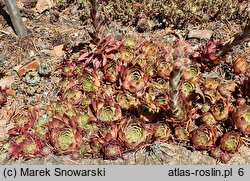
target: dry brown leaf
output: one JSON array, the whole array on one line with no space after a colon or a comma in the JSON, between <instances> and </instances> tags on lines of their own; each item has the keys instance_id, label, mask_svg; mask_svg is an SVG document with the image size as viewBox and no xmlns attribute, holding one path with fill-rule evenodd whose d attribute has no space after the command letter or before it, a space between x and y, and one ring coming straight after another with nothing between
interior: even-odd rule
<instances>
[{"instance_id":1,"label":"dry brown leaf","mask_svg":"<svg viewBox=\"0 0 250 181\"><path fill-rule=\"evenodd\" d=\"M16 95L16 91L14 90L10 87L11 88L6 89L6 93L11 96L15 97Z\"/></svg>"},{"instance_id":2,"label":"dry brown leaf","mask_svg":"<svg viewBox=\"0 0 250 181\"><path fill-rule=\"evenodd\" d=\"M64 52L63 50L64 44L59 45L54 47L54 51L56 56L61 57L63 56Z\"/></svg>"},{"instance_id":3,"label":"dry brown leaf","mask_svg":"<svg viewBox=\"0 0 250 181\"><path fill-rule=\"evenodd\" d=\"M28 70L29 71L34 71L38 70L40 63L38 60L33 60L35 61L32 61L22 66L17 66L13 69L16 70L18 74L20 77L26 74Z\"/></svg>"},{"instance_id":4,"label":"dry brown leaf","mask_svg":"<svg viewBox=\"0 0 250 181\"><path fill-rule=\"evenodd\" d=\"M9 124L5 127L0 127L0 142L8 139L9 137L8 130L14 127L14 125L15 124L11 123Z\"/></svg>"},{"instance_id":5,"label":"dry brown leaf","mask_svg":"<svg viewBox=\"0 0 250 181\"><path fill-rule=\"evenodd\" d=\"M15 81L14 76L9 76L7 77L6 77L2 79L0 79L0 87L2 87L2 89L9 88L14 81Z\"/></svg>"}]
</instances>

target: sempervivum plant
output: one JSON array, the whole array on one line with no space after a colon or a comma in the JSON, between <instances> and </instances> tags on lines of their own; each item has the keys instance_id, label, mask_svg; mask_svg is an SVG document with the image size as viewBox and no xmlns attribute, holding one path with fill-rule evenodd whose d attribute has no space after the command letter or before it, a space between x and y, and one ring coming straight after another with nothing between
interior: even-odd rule
<instances>
[{"instance_id":1,"label":"sempervivum plant","mask_svg":"<svg viewBox=\"0 0 250 181\"><path fill-rule=\"evenodd\" d=\"M198 82L201 78L201 73L199 71L198 67L194 66L195 65L191 65L187 67L183 70L182 78L187 81L193 82L194 83Z\"/></svg>"},{"instance_id":2,"label":"sempervivum plant","mask_svg":"<svg viewBox=\"0 0 250 181\"><path fill-rule=\"evenodd\" d=\"M81 143L81 136L75 129L69 128L64 128L58 129L54 128L56 129L52 129L50 137L50 139L54 147L55 151L56 152L60 154L61 153L65 154L69 154L79 148Z\"/></svg>"},{"instance_id":3,"label":"sempervivum plant","mask_svg":"<svg viewBox=\"0 0 250 181\"><path fill-rule=\"evenodd\" d=\"M250 106L245 105L241 105L241 106L238 107L240 108L235 108L235 109L232 114L232 116L234 123L239 130L244 134L249 135L250 133Z\"/></svg>"},{"instance_id":4,"label":"sempervivum plant","mask_svg":"<svg viewBox=\"0 0 250 181\"><path fill-rule=\"evenodd\" d=\"M82 89L85 91L89 92L90 91L95 91L99 86L100 88L100 81L98 75L96 71L92 70L85 69L82 75L82 82L81 80L82 85Z\"/></svg>"},{"instance_id":5,"label":"sempervivum plant","mask_svg":"<svg viewBox=\"0 0 250 181\"><path fill-rule=\"evenodd\" d=\"M222 150L229 153L233 153L237 152L240 147L242 143L242 140L239 132L234 131L230 131L226 133L225 133L222 138L220 142L220 146Z\"/></svg>"},{"instance_id":6,"label":"sempervivum plant","mask_svg":"<svg viewBox=\"0 0 250 181\"><path fill-rule=\"evenodd\" d=\"M67 77L70 77L74 75L75 64L76 63L71 60L65 60L61 66L62 74Z\"/></svg>"},{"instance_id":7,"label":"sempervivum plant","mask_svg":"<svg viewBox=\"0 0 250 181\"><path fill-rule=\"evenodd\" d=\"M103 146L102 145L102 150L104 157L104 159L112 160L116 160L117 158L122 157L122 151L123 153L122 147L119 141L114 140L110 140L112 141L105 142Z\"/></svg>"},{"instance_id":8,"label":"sempervivum plant","mask_svg":"<svg viewBox=\"0 0 250 181\"><path fill-rule=\"evenodd\" d=\"M238 57L233 61L233 68L235 73L238 74L243 74L247 72L249 68L249 64L247 60L246 56L242 55Z\"/></svg>"},{"instance_id":9,"label":"sempervivum plant","mask_svg":"<svg viewBox=\"0 0 250 181\"><path fill-rule=\"evenodd\" d=\"M120 92L117 92L116 97L116 101L119 106L124 110L128 110L132 108L137 106L138 102L135 97L134 97L128 92L126 93L122 91L118 91Z\"/></svg>"},{"instance_id":10,"label":"sempervivum plant","mask_svg":"<svg viewBox=\"0 0 250 181\"><path fill-rule=\"evenodd\" d=\"M28 159L29 159L38 155L39 153L40 155L41 149L43 146L42 142L39 138L34 135L28 134L27 135L26 133L25 138L21 144L20 145L20 152L23 158Z\"/></svg>"},{"instance_id":11,"label":"sempervivum plant","mask_svg":"<svg viewBox=\"0 0 250 181\"><path fill-rule=\"evenodd\" d=\"M147 41L142 45L141 50L142 50L142 54L143 54L148 57L155 57L158 52L158 47L156 43L152 41Z\"/></svg>"},{"instance_id":12,"label":"sempervivum plant","mask_svg":"<svg viewBox=\"0 0 250 181\"><path fill-rule=\"evenodd\" d=\"M50 141L54 148L54 151L59 154L69 154L75 151L80 148L82 138L81 134L74 128L69 127L68 124L64 123L67 122L62 120L57 119L53 119L49 124L49 128L50 132L47 132L47 137Z\"/></svg>"},{"instance_id":13,"label":"sempervivum plant","mask_svg":"<svg viewBox=\"0 0 250 181\"><path fill-rule=\"evenodd\" d=\"M191 51L189 50L189 46L188 44L183 42L183 40L179 40L181 41L176 42L174 46L175 48L172 53L173 57L173 69L170 74L170 83L169 98L170 96L169 105L171 114L170 115L170 119L175 122L179 122L185 120L187 116L187 111L184 105L184 101L181 98L180 94L180 90L181 78L183 73L184 67L190 65L191 61L188 57L190 55Z\"/></svg>"},{"instance_id":14,"label":"sempervivum plant","mask_svg":"<svg viewBox=\"0 0 250 181\"><path fill-rule=\"evenodd\" d=\"M148 80L148 78L138 66L127 66L129 67L122 66L121 70L122 84L122 85L124 89L129 91L132 93L134 93L142 90L145 86Z\"/></svg>"},{"instance_id":15,"label":"sempervivum plant","mask_svg":"<svg viewBox=\"0 0 250 181\"><path fill-rule=\"evenodd\" d=\"M160 54L159 56L158 54L156 65L157 72L158 74L161 78L166 79L170 76L170 72L172 71L172 57L171 55L167 55L163 54L165 55Z\"/></svg>"},{"instance_id":16,"label":"sempervivum plant","mask_svg":"<svg viewBox=\"0 0 250 181\"><path fill-rule=\"evenodd\" d=\"M170 137L171 130L170 129L169 125L167 123L159 122L155 124L153 130L153 137L155 141L163 141L163 142L168 140Z\"/></svg>"},{"instance_id":17,"label":"sempervivum plant","mask_svg":"<svg viewBox=\"0 0 250 181\"><path fill-rule=\"evenodd\" d=\"M114 61L110 61L112 62L108 62L104 67L104 72L106 80L110 81L111 83L115 83L118 79L121 66L120 63L121 63L120 61L116 62Z\"/></svg>"},{"instance_id":18,"label":"sempervivum plant","mask_svg":"<svg viewBox=\"0 0 250 181\"><path fill-rule=\"evenodd\" d=\"M70 119L70 123L72 126L73 127L77 127L78 130L83 134L88 134L86 135L90 134L90 133L95 131L96 127L96 126L92 123L96 121L96 118L92 115L89 113L83 112L81 113L80 113Z\"/></svg>"},{"instance_id":19,"label":"sempervivum plant","mask_svg":"<svg viewBox=\"0 0 250 181\"><path fill-rule=\"evenodd\" d=\"M10 153L11 157L16 158L17 158L21 157L25 159L29 159L35 157L39 155L43 144L42 143L42 142L36 135L28 133L23 134L25 135L21 135L17 137L11 142L10 149Z\"/></svg>"},{"instance_id":20,"label":"sempervivum plant","mask_svg":"<svg viewBox=\"0 0 250 181\"><path fill-rule=\"evenodd\" d=\"M127 118L123 118L122 122L121 120L120 128L118 132L119 140L122 141L127 148L134 149L138 147L143 144L147 143L149 134L146 129L145 124L143 119L133 117L129 117Z\"/></svg>"},{"instance_id":21,"label":"sempervivum plant","mask_svg":"<svg viewBox=\"0 0 250 181\"><path fill-rule=\"evenodd\" d=\"M12 128L8 130L8 134L11 135L19 135L27 132L28 130L33 129L34 125L38 118L38 110L34 108L33 109L29 109L27 114L25 115L21 114L17 114L14 118L14 121L15 127Z\"/></svg>"},{"instance_id":22,"label":"sempervivum plant","mask_svg":"<svg viewBox=\"0 0 250 181\"><path fill-rule=\"evenodd\" d=\"M73 104L77 104L81 101L83 96L81 90L80 92L79 88L75 87L70 88L67 92L66 92L62 95L62 99L67 101L68 103Z\"/></svg>"},{"instance_id":23,"label":"sempervivum plant","mask_svg":"<svg viewBox=\"0 0 250 181\"><path fill-rule=\"evenodd\" d=\"M114 100L107 96L103 96L102 98L101 95L98 99L92 102L92 106L96 114L96 118L100 121L103 122L107 122L116 121L122 118L122 112L120 106L114 102Z\"/></svg>"},{"instance_id":24,"label":"sempervivum plant","mask_svg":"<svg viewBox=\"0 0 250 181\"><path fill-rule=\"evenodd\" d=\"M123 46L120 50L120 58L123 63L126 64L126 65L131 63L135 56L135 52L133 51L136 51L132 48L127 46Z\"/></svg>"},{"instance_id":25,"label":"sempervivum plant","mask_svg":"<svg viewBox=\"0 0 250 181\"><path fill-rule=\"evenodd\" d=\"M5 90L4 91L0 85L0 109L7 101L7 94Z\"/></svg>"},{"instance_id":26,"label":"sempervivum plant","mask_svg":"<svg viewBox=\"0 0 250 181\"><path fill-rule=\"evenodd\" d=\"M186 142L189 138L189 133L185 127L176 127L174 133L175 139L178 141L182 142Z\"/></svg>"},{"instance_id":27,"label":"sempervivum plant","mask_svg":"<svg viewBox=\"0 0 250 181\"><path fill-rule=\"evenodd\" d=\"M229 105L228 101L224 99L221 99L217 101L216 102L215 104L211 106L211 111L213 115L217 121L223 121L227 119L229 115Z\"/></svg>"},{"instance_id":28,"label":"sempervivum plant","mask_svg":"<svg viewBox=\"0 0 250 181\"><path fill-rule=\"evenodd\" d=\"M216 128L213 126L204 124L200 126L192 132L192 142L194 146L196 149L205 150L209 149L215 146L215 143L217 136Z\"/></svg>"}]
</instances>

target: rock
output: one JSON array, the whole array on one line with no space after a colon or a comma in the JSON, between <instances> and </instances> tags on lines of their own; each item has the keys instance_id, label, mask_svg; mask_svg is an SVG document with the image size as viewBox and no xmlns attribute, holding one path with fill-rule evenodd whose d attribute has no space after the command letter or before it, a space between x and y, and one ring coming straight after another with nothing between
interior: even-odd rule
<instances>
[{"instance_id":1,"label":"rock","mask_svg":"<svg viewBox=\"0 0 250 181\"><path fill-rule=\"evenodd\" d=\"M193 38L206 39L210 39L212 37L213 33L213 32L214 31L210 30L206 29L208 30L190 30L188 34L188 38Z\"/></svg>"}]
</instances>

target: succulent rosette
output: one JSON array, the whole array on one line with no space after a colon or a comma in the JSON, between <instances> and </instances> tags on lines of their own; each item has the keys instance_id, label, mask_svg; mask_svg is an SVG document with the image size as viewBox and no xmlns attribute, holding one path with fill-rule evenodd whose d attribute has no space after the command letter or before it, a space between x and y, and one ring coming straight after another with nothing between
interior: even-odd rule
<instances>
[{"instance_id":1,"label":"succulent rosette","mask_svg":"<svg viewBox=\"0 0 250 181\"><path fill-rule=\"evenodd\" d=\"M116 121L122 118L122 112L120 106L114 102L115 101L110 98L111 97L105 96L104 97L100 97L95 101L92 102L92 106L96 114L96 117L99 121L104 122L109 122Z\"/></svg>"},{"instance_id":2,"label":"succulent rosette","mask_svg":"<svg viewBox=\"0 0 250 181\"><path fill-rule=\"evenodd\" d=\"M115 83L118 79L121 66L119 60L118 62L112 61L108 63L104 66L104 72L106 79L112 83Z\"/></svg>"},{"instance_id":3,"label":"succulent rosette","mask_svg":"<svg viewBox=\"0 0 250 181\"><path fill-rule=\"evenodd\" d=\"M238 107L240 108L235 109L232 114L233 121L236 126L240 131L241 132L246 135L250 135L250 106L245 105L241 105L241 106Z\"/></svg>"},{"instance_id":4,"label":"succulent rosette","mask_svg":"<svg viewBox=\"0 0 250 181\"><path fill-rule=\"evenodd\" d=\"M64 95L63 93L62 99L67 101L69 103L74 105L79 103L82 99L83 95L81 91L81 89L80 91L77 87L73 87L71 88L66 92L65 93Z\"/></svg>"},{"instance_id":5,"label":"succulent rosette","mask_svg":"<svg viewBox=\"0 0 250 181\"><path fill-rule=\"evenodd\" d=\"M91 92L85 93L84 91L81 103L81 105L83 108L87 108L91 105L92 101L96 99L96 95L95 92Z\"/></svg>"},{"instance_id":6,"label":"succulent rosette","mask_svg":"<svg viewBox=\"0 0 250 181\"><path fill-rule=\"evenodd\" d=\"M96 118L94 116L84 112L83 112L81 113L80 113L70 119L70 123L72 126L73 127L77 127L79 131L81 131L83 133L87 134L87 135L94 131L96 128L96 126L92 123L96 121Z\"/></svg>"},{"instance_id":7,"label":"succulent rosette","mask_svg":"<svg viewBox=\"0 0 250 181\"><path fill-rule=\"evenodd\" d=\"M81 145L79 149L79 151L83 158L88 158L92 156L92 149L89 141L87 140L83 140Z\"/></svg>"},{"instance_id":8,"label":"succulent rosette","mask_svg":"<svg viewBox=\"0 0 250 181\"><path fill-rule=\"evenodd\" d=\"M242 141L240 133L235 131L230 131L225 133L220 141L220 146L222 150L228 153L233 153L237 152L241 145L242 145Z\"/></svg>"},{"instance_id":9,"label":"succulent rosette","mask_svg":"<svg viewBox=\"0 0 250 181\"><path fill-rule=\"evenodd\" d=\"M117 104L122 108L120 109L127 110L128 110L133 107L136 107L138 103L138 100L137 102L135 97L134 97L129 93L128 92L126 93L122 91L118 91L120 92L117 92L116 99Z\"/></svg>"},{"instance_id":10,"label":"succulent rosette","mask_svg":"<svg viewBox=\"0 0 250 181\"><path fill-rule=\"evenodd\" d=\"M216 125L217 123L217 122L212 113L208 112L204 112L202 115L201 119L203 123L210 125Z\"/></svg>"},{"instance_id":11,"label":"succulent rosette","mask_svg":"<svg viewBox=\"0 0 250 181\"><path fill-rule=\"evenodd\" d=\"M62 74L66 77L70 77L74 76L75 63L73 61L69 60L65 60L62 65L61 67L62 71Z\"/></svg>"},{"instance_id":12,"label":"succulent rosette","mask_svg":"<svg viewBox=\"0 0 250 181\"><path fill-rule=\"evenodd\" d=\"M150 103L155 100L157 96L162 95L165 93L166 89L163 84L163 83L155 81L150 81L152 82L148 83L144 96L144 101Z\"/></svg>"},{"instance_id":13,"label":"succulent rosette","mask_svg":"<svg viewBox=\"0 0 250 181\"><path fill-rule=\"evenodd\" d=\"M157 70L156 65L153 61L152 63L153 60L149 61L151 62L147 62L147 67L146 65L143 69L146 75L151 78L155 78L157 75Z\"/></svg>"},{"instance_id":14,"label":"succulent rosette","mask_svg":"<svg viewBox=\"0 0 250 181\"><path fill-rule=\"evenodd\" d=\"M132 117L128 117L130 118L124 118L121 123L120 126L118 133L119 140L122 141L127 148L134 149L138 147L143 144L147 143L149 134L146 129L145 124L143 119Z\"/></svg>"},{"instance_id":15,"label":"succulent rosette","mask_svg":"<svg viewBox=\"0 0 250 181\"><path fill-rule=\"evenodd\" d=\"M186 81L188 82L183 82L181 86L181 90L183 97L187 98L191 96L193 92L194 93L196 89L195 83L194 85L192 82Z\"/></svg>"},{"instance_id":16,"label":"succulent rosette","mask_svg":"<svg viewBox=\"0 0 250 181\"><path fill-rule=\"evenodd\" d=\"M127 47L136 48L137 44L137 42L135 38L136 37L129 36L127 38L126 36L124 40L123 41L123 46Z\"/></svg>"},{"instance_id":17,"label":"succulent rosette","mask_svg":"<svg viewBox=\"0 0 250 181\"><path fill-rule=\"evenodd\" d=\"M24 159L29 159L34 157L38 155L39 154L40 154L42 146L43 146L42 142L38 137L30 135L31 134L27 134L25 137L25 138L21 144L20 145L20 150L22 157L26 158Z\"/></svg>"},{"instance_id":18,"label":"succulent rosette","mask_svg":"<svg viewBox=\"0 0 250 181\"><path fill-rule=\"evenodd\" d=\"M172 57L168 55L167 56L169 57L165 59L165 57L159 57L156 64L156 69L159 76L164 79L168 79L172 70L173 67L171 63L172 59L171 61Z\"/></svg>"},{"instance_id":19,"label":"succulent rosette","mask_svg":"<svg viewBox=\"0 0 250 181\"><path fill-rule=\"evenodd\" d=\"M192 132L192 142L195 148L201 150L206 150L214 147L217 135L216 128L213 126L204 124L202 125L201 125L196 129Z\"/></svg>"},{"instance_id":20,"label":"succulent rosette","mask_svg":"<svg viewBox=\"0 0 250 181\"><path fill-rule=\"evenodd\" d=\"M122 82L122 86L125 90L129 90L132 93L138 92L145 88L146 84L148 80L148 76L145 75L139 67L135 66L131 66L126 68L124 66L121 70Z\"/></svg>"},{"instance_id":21,"label":"succulent rosette","mask_svg":"<svg viewBox=\"0 0 250 181\"><path fill-rule=\"evenodd\" d=\"M233 69L236 74L243 74L247 72L249 68L249 64L246 56L242 55L238 57L233 61Z\"/></svg>"},{"instance_id":22,"label":"succulent rosette","mask_svg":"<svg viewBox=\"0 0 250 181\"><path fill-rule=\"evenodd\" d=\"M112 160L116 160L117 158L122 157L122 152L123 152L122 148L120 144L121 143L115 140L110 140L112 141L105 142L103 146L102 145L102 150L104 157L104 159Z\"/></svg>"},{"instance_id":23,"label":"succulent rosette","mask_svg":"<svg viewBox=\"0 0 250 181\"><path fill-rule=\"evenodd\" d=\"M218 160L222 160L221 159L224 153L221 149L220 147L215 147L217 148L212 148L209 153L210 153L210 155L214 158Z\"/></svg>"},{"instance_id":24,"label":"succulent rosette","mask_svg":"<svg viewBox=\"0 0 250 181\"><path fill-rule=\"evenodd\" d=\"M167 123L159 122L154 124L153 137L155 141L162 141L162 142L166 141L170 138L171 130L168 124Z\"/></svg>"},{"instance_id":25,"label":"succulent rosette","mask_svg":"<svg viewBox=\"0 0 250 181\"><path fill-rule=\"evenodd\" d=\"M182 142L187 141L189 138L189 133L185 127L175 127L174 134L176 140Z\"/></svg>"},{"instance_id":26,"label":"succulent rosette","mask_svg":"<svg viewBox=\"0 0 250 181\"><path fill-rule=\"evenodd\" d=\"M11 135L19 135L23 133L25 133L29 130L34 128L34 125L38 118L38 110L34 108L35 109L29 109L27 115L23 114L17 114L14 118L14 125L16 126L8 130L8 134Z\"/></svg>"},{"instance_id":27,"label":"succulent rosette","mask_svg":"<svg viewBox=\"0 0 250 181\"><path fill-rule=\"evenodd\" d=\"M81 142L82 137L80 133L75 129L68 127L64 126L66 127L58 128L52 128L50 133L47 134L48 137L52 144L54 148L54 151L59 154L69 154L79 149Z\"/></svg>"},{"instance_id":28,"label":"succulent rosette","mask_svg":"<svg viewBox=\"0 0 250 181\"><path fill-rule=\"evenodd\" d=\"M3 90L1 86L0 87L0 109L7 101L7 95L6 90Z\"/></svg>"},{"instance_id":29,"label":"succulent rosette","mask_svg":"<svg viewBox=\"0 0 250 181\"><path fill-rule=\"evenodd\" d=\"M48 130L48 126L49 120L50 119L47 114L44 114L40 116L35 123L34 128L36 136L37 135L41 138L45 138L45 136Z\"/></svg>"},{"instance_id":30,"label":"succulent rosette","mask_svg":"<svg viewBox=\"0 0 250 181\"><path fill-rule=\"evenodd\" d=\"M93 71L85 69L82 75L82 83L81 81L82 85L82 89L87 92L94 91L99 87L100 87L100 78L98 77L97 72L92 70Z\"/></svg>"},{"instance_id":31,"label":"succulent rosette","mask_svg":"<svg viewBox=\"0 0 250 181\"><path fill-rule=\"evenodd\" d=\"M213 115L217 121L223 121L227 119L229 115L229 106L228 101L224 99L219 99L221 100L216 101L216 103L211 106L211 111Z\"/></svg>"},{"instance_id":32,"label":"succulent rosette","mask_svg":"<svg viewBox=\"0 0 250 181\"><path fill-rule=\"evenodd\" d=\"M201 74L198 68L199 67L193 66L195 65L191 65L187 67L183 70L182 78L187 81L189 81L193 83L197 83L201 78Z\"/></svg>"},{"instance_id":33,"label":"succulent rosette","mask_svg":"<svg viewBox=\"0 0 250 181\"><path fill-rule=\"evenodd\" d=\"M221 97L220 93L216 90L207 90L207 89L203 91L204 93L205 100L209 103L214 104L219 100L221 99Z\"/></svg>"},{"instance_id":34,"label":"succulent rosette","mask_svg":"<svg viewBox=\"0 0 250 181\"><path fill-rule=\"evenodd\" d=\"M206 78L203 84L206 89L211 90L216 90L219 85L219 83L216 79L212 78Z\"/></svg>"},{"instance_id":35,"label":"succulent rosette","mask_svg":"<svg viewBox=\"0 0 250 181\"><path fill-rule=\"evenodd\" d=\"M21 157L25 159L29 159L35 157L39 155L43 144L42 142L36 135L28 133L23 134L25 135L21 135L17 137L11 142L10 147L10 156L13 158L17 158Z\"/></svg>"},{"instance_id":36,"label":"succulent rosette","mask_svg":"<svg viewBox=\"0 0 250 181\"><path fill-rule=\"evenodd\" d=\"M67 77L63 79L59 82L60 93L63 94L68 90L75 85L76 85L76 84L75 80L71 77Z\"/></svg>"},{"instance_id":37,"label":"succulent rosette","mask_svg":"<svg viewBox=\"0 0 250 181\"><path fill-rule=\"evenodd\" d=\"M135 54L134 56L135 53L133 48L127 46L123 46L120 51L120 57L121 61L122 61L126 64L130 64L134 58Z\"/></svg>"},{"instance_id":38,"label":"succulent rosette","mask_svg":"<svg viewBox=\"0 0 250 181\"><path fill-rule=\"evenodd\" d=\"M103 146L103 140L101 140L101 139L97 137L93 137L93 139L92 137L90 141L89 144L90 142L91 152L92 158L100 158L101 154L102 144Z\"/></svg>"},{"instance_id":39,"label":"succulent rosette","mask_svg":"<svg viewBox=\"0 0 250 181\"><path fill-rule=\"evenodd\" d=\"M141 49L143 54L147 56L148 57L155 57L158 52L158 47L156 43L148 41L147 41L142 45Z\"/></svg>"},{"instance_id":40,"label":"succulent rosette","mask_svg":"<svg viewBox=\"0 0 250 181\"><path fill-rule=\"evenodd\" d=\"M58 102L53 102L50 104L50 108L51 112L55 115L62 115L66 113L66 112L69 108L69 104L65 103L67 102L61 101L56 101Z\"/></svg>"}]
</instances>

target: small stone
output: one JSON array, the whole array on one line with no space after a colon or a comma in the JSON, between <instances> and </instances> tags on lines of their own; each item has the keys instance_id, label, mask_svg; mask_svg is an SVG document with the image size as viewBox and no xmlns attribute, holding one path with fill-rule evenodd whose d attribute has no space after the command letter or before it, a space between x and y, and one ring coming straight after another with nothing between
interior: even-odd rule
<instances>
[{"instance_id":1,"label":"small stone","mask_svg":"<svg viewBox=\"0 0 250 181\"><path fill-rule=\"evenodd\" d=\"M247 45L248 45L249 48L250 46L250 40Z\"/></svg>"}]
</instances>

